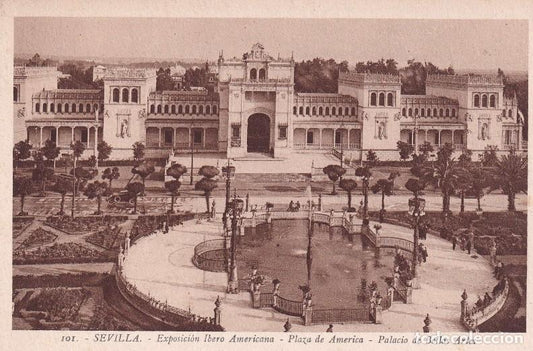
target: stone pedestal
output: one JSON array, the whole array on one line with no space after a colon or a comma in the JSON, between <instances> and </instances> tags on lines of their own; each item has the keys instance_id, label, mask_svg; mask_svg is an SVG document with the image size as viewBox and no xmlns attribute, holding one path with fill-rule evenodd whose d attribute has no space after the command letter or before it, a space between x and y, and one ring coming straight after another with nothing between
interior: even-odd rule
<instances>
[{"instance_id":1,"label":"stone pedestal","mask_svg":"<svg viewBox=\"0 0 533 351\"><path fill-rule=\"evenodd\" d=\"M374 317L375 315L374 322L376 324L381 324L383 323L382 314L382 306L378 305L374 308Z\"/></svg>"},{"instance_id":2,"label":"stone pedestal","mask_svg":"<svg viewBox=\"0 0 533 351\"><path fill-rule=\"evenodd\" d=\"M261 292L259 291L252 291L252 307L257 309L260 308L261 308L260 301Z\"/></svg>"},{"instance_id":3,"label":"stone pedestal","mask_svg":"<svg viewBox=\"0 0 533 351\"><path fill-rule=\"evenodd\" d=\"M314 309L310 306L308 307L304 307L303 311L303 315L304 325L306 326L310 326L312 323L312 309Z\"/></svg>"},{"instance_id":4,"label":"stone pedestal","mask_svg":"<svg viewBox=\"0 0 533 351\"><path fill-rule=\"evenodd\" d=\"M219 325L220 325L221 310L220 308L221 302L218 296L217 295L217 299L215 302L214 315L214 324Z\"/></svg>"},{"instance_id":5,"label":"stone pedestal","mask_svg":"<svg viewBox=\"0 0 533 351\"><path fill-rule=\"evenodd\" d=\"M413 303L412 300L412 287L407 286L409 287L407 287L406 296L406 302L407 304L411 304Z\"/></svg>"}]
</instances>

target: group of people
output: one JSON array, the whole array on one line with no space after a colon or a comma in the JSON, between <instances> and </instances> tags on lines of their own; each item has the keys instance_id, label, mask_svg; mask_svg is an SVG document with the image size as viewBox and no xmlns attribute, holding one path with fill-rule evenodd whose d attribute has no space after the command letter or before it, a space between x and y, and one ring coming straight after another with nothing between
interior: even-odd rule
<instances>
[{"instance_id":1,"label":"group of people","mask_svg":"<svg viewBox=\"0 0 533 351\"><path fill-rule=\"evenodd\" d=\"M419 243L418 248L418 262L420 265L423 261L424 263L427 261L428 253L427 247L422 243Z\"/></svg>"},{"instance_id":2,"label":"group of people","mask_svg":"<svg viewBox=\"0 0 533 351\"><path fill-rule=\"evenodd\" d=\"M462 251L466 250L468 254L471 254L472 249L474 245L474 237L475 237L472 229L469 229L467 232L460 235L453 235L452 238L452 249L455 250L458 244Z\"/></svg>"}]
</instances>

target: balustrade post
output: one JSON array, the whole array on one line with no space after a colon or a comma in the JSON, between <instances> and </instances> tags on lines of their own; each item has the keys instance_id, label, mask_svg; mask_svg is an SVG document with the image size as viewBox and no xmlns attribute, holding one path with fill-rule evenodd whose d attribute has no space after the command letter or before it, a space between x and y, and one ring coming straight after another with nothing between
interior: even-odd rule
<instances>
[{"instance_id":1,"label":"balustrade post","mask_svg":"<svg viewBox=\"0 0 533 351\"><path fill-rule=\"evenodd\" d=\"M256 227L256 216L255 218L256 213L254 210L252 213L251 223L251 227L254 228Z\"/></svg>"},{"instance_id":2,"label":"balustrade post","mask_svg":"<svg viewBox=\"0 0 533 351\"><path fill-rule=\"evenodd\" d=\"M468 296L465 289L462 294L461 297L462 298L461 303L461 316L460 314L461 321L463 321L467 314L468 306L467 300Z\"/></svg>"},{"instance_id":3,"label":"balustrade post","mask_svg":"<svg viewBox=\"0 0 533 351\"><path fill-rule=\"evenodd\" d=\"M303 311L303 315L304 325L306 326L310 326L312 323L312 310L313 310L312 306L308 306L307 304L304 304Z\"/></svg>"},{"instance_id":4,"label":"balustrade post","mask_svg":"<svg viewBox=\"0 0 533 351\"><path fill-rule=\"evenodd\" d=\"M252 289L252 302L253 308L257 309L261 308L260 300L261 294L260 290L258 289Z\"/></svg>"},{"instance_id":5,"label":"balustrade post","mask_svg":"<svg viewBox=\"0 0 533 351\"><path fill-rule=\"evenodd\" d=\"M382 313L383 309L381 305L377 304L374 308L373 315L374 313L374 323L377 324L382 324L383 322Z\"/></svg>"},{"instance_id":6,"label":"balustrade post","mask_svg":"<svg viewBox=\"0 0 533 351\"><path fill-rule=\"evenodd\" d=\"M406 295L406 304L412 304L412 292L413 288L411 286L407 286Z\"/></svg>"}]
</instances>

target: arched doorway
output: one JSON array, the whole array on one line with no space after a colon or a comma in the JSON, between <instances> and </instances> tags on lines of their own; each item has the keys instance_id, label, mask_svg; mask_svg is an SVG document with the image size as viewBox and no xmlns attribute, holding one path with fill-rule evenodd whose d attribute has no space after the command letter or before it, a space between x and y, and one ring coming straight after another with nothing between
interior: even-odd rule
<instances>
[{"instance_id":1,"label":"arched doorway","mask_svg":"<svg viewBox=\"0 0 533 351\"><path fill-rule=\"evenodd\" d=\"M247 152L270 152L270 120L268 116L261 113L257 113L250 116L248 120L247 135Z\"/></svg>"}]
</instances>

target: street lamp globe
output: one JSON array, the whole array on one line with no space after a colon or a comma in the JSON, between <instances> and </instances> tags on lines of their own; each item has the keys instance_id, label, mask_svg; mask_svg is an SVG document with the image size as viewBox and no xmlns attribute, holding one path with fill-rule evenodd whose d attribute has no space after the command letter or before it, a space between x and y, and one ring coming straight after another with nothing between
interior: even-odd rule
<instances>
[{"instance_id":1,"label":"street lamp globe","mask_svg":"<svg viewBox=\"0 0 533 351\"><path fill-rule=\"evenodd\" d=\"M417 197L413 197L408 200L408 203L409 209L408 213L413 216L421 216L425 215L425 212L424 212L426 200L422 198Z\"/></svg>"},{"instance_id":2,"label":"street lamp globe","mask_svg":"<svg viewBox=\"0 0 533 351\"><path fill-rule=\"evenodd\" d=\"M230 165L228 166L226 166L222 167L222 172L224 177L229 177L230 179L234 177L235 175L235 167Z\"/></svg>"}]
</instances>

